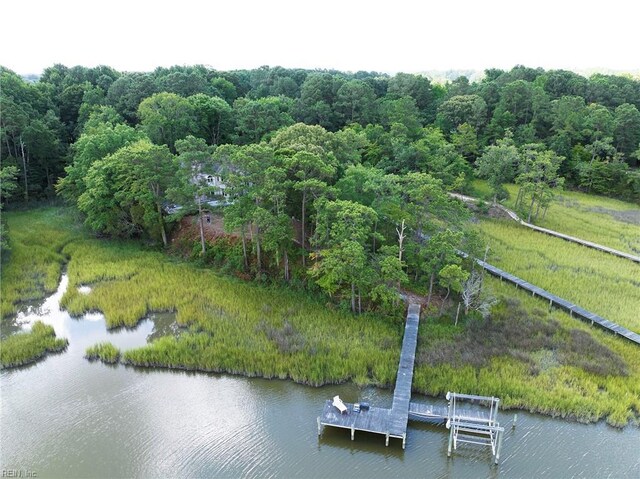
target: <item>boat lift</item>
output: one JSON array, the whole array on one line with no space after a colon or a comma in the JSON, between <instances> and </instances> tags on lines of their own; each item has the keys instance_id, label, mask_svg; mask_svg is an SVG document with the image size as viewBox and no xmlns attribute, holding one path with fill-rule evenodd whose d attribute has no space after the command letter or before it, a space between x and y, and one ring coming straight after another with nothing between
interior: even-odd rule
<instances>
[{"instance_id":1,"label":"boat lift","mask_svg":"<svg viewBox=\"0 0 640 479\"><path fill-rule=\"evenodd\" d=\"M449 402L446 426L450 431L447 455L451 457L452 449L456 451L458 443L465 443L490 446L495 463L498 465L504 432L504 427L500 427L497 417L499 398L447 392L446 398ZM460 400L476 402L489 408L488 415L485 407L483 411L474 411L470 413L469 407L457 406Z\"/></svg>"}]
</instances>

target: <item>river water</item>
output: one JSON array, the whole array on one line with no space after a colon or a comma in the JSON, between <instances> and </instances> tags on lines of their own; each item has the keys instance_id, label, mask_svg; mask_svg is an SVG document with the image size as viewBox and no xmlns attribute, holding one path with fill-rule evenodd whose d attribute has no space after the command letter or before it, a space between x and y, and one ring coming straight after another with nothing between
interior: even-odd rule
<instances>
[{"instance_id":1,"label":"river water","mask_svg":"<svg viewBox=\"0 0 640 479\"><path fill-rule=\"evenodd\" d=\"M171 314L156 315L141 322L135 329L107 332L102 314L91 314L75 319L59 309L59 300L69 282L64 275L58 291L39 305L31 305L10 322L3 323L3 334L18 329L27 329L36 318L54 326L57 335L70 339L68 349L33 365L0 372L0 466L4 477L159 477L449 477L461 478L598 477L640 477L640 428L614 429L604 424L586 425L520 412L515 430L509 427L503 444L501 464L494 467L488 449L461 444L450 460L446 455L448 432L444 427L410 423L406 450L393 438L386 448L383 436L356 433L356 440L352 442L348 431L328 428L318 438L316 419L325 400L336 394L349 401L365 400L384 407L390 407L391 391L345 385L313 388L284 381L162 370L149 370L87 361L83 357L85 347L107 339L122 349L144 345L156 335L178 334ZM508 427L513 413L502 412L499 419ZM427 402L437 401L427 397L413 398Z\"/></svg>"}]
</instances>

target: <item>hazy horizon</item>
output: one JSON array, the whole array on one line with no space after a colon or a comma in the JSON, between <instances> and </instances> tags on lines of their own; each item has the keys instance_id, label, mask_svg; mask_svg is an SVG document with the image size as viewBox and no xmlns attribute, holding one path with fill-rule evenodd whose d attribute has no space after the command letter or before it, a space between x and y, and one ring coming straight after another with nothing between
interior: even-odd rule
<instances>
[{"instance_id":1,"label":"hazy horizon","mask_svg":"<svg viewBox=\"0 0 640 479\"><path fill-rule=\"evenodd\" d=\"M487 67L509 70L516 65L583 72L598 71L638 74L640 66L634 51L638 43L635 24L640 12L640 7L625 0L610 0L605 6L594 0L558 2L554 0L543 0L516 8L507 0L459 0L454 8L441 4L425 4L398 0L390 7L369 2L328 0L320 4L302 3L291 0L247 0L213 5L195 0L184 0L180 3L114 0L101 8L89 10L84 3L74 0L24 0L3 5L3 18L24 20L7 22L3 28L0 64L22 75L37 74L55 64L92 66L107 65L119 71L152 71L158 67L201 64L220 71L251 69L266 65L290 68L416 73L434 71L484 71Z\"/></svg>"},{"instance_id":2,"label":"hazy horizon","mask_svg":"<svg viewBox=\"0 0 640 479\"><path fill-rule=\"evenodd\" d=\"M482 80L486 69L495 68L490 66L482 70L460 69L429 70L421 71L400 71L394 72L372 71L376 73L392 76L398 73L407 73L421 75L426 77L437 83L440 82L452 81L461 76L466 76L470 82L474 82ZM588 78L592 75L597 73L609 75L613 75L630 76L635 79L640 79L640 69L628 70L617 70L606 68L598 68L576 69L560 68L557 70L567 70ZM12 70L25 80L36 81L42 76L44 69L39 72L21 72ZM290 67L279 65L262 65L252 68L242 69L220 70L208 65L201 65L218 71L249 70L264 67L275 68L280 67L290 69L294 69L299 68L294 66ZM172 65L168 67L158 67L148 70L116 70L122 73L151 73L157 68L169 68L172 66L200 66L199 64L193 64L191 65ZM345 73L354 73L358 71L354 70L339 70L335 68L305 68L300 67L300 69L312 71L339 71ZM97 65L63 65L69 68L77 66L90 68ZM539 68L535 66L517 64L526 67ZM45 68L55 66L53 64ZM512 69L511 68L503 70L508 71ZM553 69L544 69L546 71ZM111 67L111 65L102 65L107 66Z\"/></svg>"}]
</instances>

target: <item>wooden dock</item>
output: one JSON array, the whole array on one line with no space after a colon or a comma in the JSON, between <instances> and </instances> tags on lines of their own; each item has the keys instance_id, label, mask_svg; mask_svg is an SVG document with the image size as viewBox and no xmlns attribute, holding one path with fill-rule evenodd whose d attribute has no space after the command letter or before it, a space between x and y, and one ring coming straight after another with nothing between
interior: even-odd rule
<instances>
[{"instance_id":1,"label":"wooden dock","mask_svg":"<svg viewBox=\"0 0 640 479\"><path fill-rule=\"evenodd\" d=\"M319 436L326 426L350 430L351 440L355 440L355 432L360 431L385 435L385 445L389 446L389 437L402 439L402 448L406 446L408 420L445 424L450 431L448 450L449 457L459 442L491 446L496 465L498 463L504 430L497 421L499 398L460 394L448 392L446 397L449 402L448 406L426 404L411 402L411 391L419 324L420 306L412 303L408 309L401 353L391 408L371 407L357 411L353 403L344 403L346 410L343 414L330 399L325 402L322 413L317 419ZM470 404L459 405L458 400L468 400ZM488 403L491 407L487 413L486 407Z\"/></svg>"},{"instance_id":2,"label":"wooden dock","mask_svg":"<svg viewBox=\"0 0 640 479\"><path fill-rule=\"evenodd\" d=\"M391 409L385 408L372 407L368 410L362 410L358 413L353 411L353 403L345 403L348 412L341 414L332 404L330 400L326 401L321 415L318 419L318 433L321 434L323 427L327 426L350 429L352 441L356 431L361 431L385 435L387 446L390 437L402 439L403 449L406 444L406 433L409 416L413 373L417 343L420 308L419 304L411 304L408 309L404 336Z\"/></svg>"},{"instance_id":3,"label":"wooden dock","mask_svg":"<svg viewBox=\"0 0 640 479\"><path fill-rule=\"evenodd\" d=\"M495 206L505 212L509 217L523 226L538 232L552 236L590 248L594 249L638 263L640 263L640 257L629 253L624 252L593 242L589 241L552 230L534 225L523 220L513 211L500 204L496 204ZM449 193L449 195L468 203L476 203L479 199L456 193Z\"/></svg>"},{"instance_id":4,"label":"wooden dock","mask_svg":"<svg viewBox=\"0 0 640 479\"><path fill-rule=\"evenodd\" d=\"M420 306L416 304L411 304L408 309L406 324L399 364L393 398L390 418L389 430L392 437L403 437L403 448L406 438L406 433L411 395L412 383L418 334L418 328L420 312Z\"/></svg>"},{"instance_id":5,"label":"wooden dock","mask_svg":"<svg viewBox=\"0 0 640 479\"><path fill-rule=\"evenodd\" d=\"M534 295L549 301L549 307L556 306L560 307L568 312L572 316L576 316L590 322L592 325L596 324L601 327L633 342L640 345L640 334L634 332L585 309L553 294L518 277L496 267L477 258L476 263L491 274L516 286L530 292ZM467 257L466 253L460 253Z\"/></svg>"}]
</instances>

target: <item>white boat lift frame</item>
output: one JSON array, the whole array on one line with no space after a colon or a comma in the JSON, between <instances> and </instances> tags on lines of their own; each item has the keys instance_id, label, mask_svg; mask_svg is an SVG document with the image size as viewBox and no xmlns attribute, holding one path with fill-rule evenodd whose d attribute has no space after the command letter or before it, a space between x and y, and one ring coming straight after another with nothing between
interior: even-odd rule
<instances>
[{"instance_id":1,"label":"white boat lift frame","mask_svg":"<svg viewBox=\"0 0 640 479\"><path fill-rule=\"evenodd\" d=\"M497 419L497 414L500 398L454 393L448 391L446 398L449 402L446 426L450 431L447 455L451 458L452 448L456 451L458 443L466 443L487 446L491 446L494 463L498 465L504 432L504 428L499 426ZM459 410L456 403L460 400L478 401L489 406L489 416L479 415L470 415L467 409Z\"/></svg>"}]
</instances>

